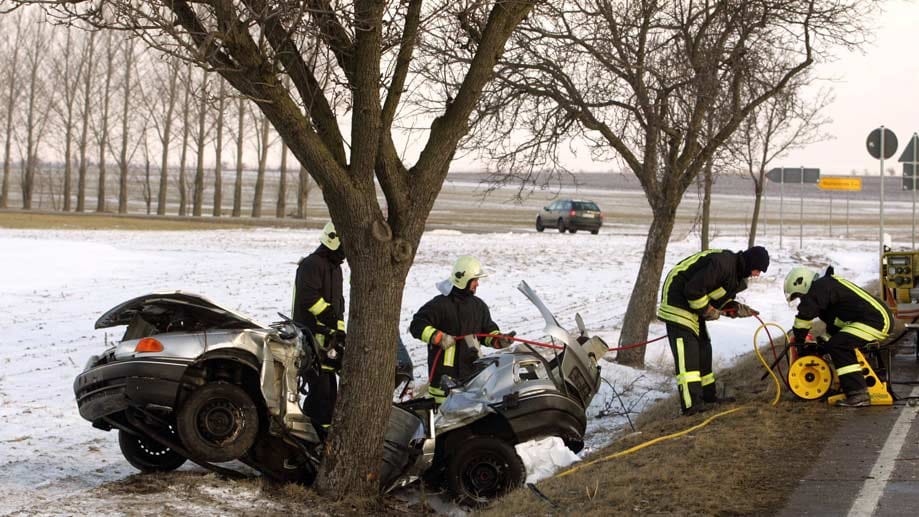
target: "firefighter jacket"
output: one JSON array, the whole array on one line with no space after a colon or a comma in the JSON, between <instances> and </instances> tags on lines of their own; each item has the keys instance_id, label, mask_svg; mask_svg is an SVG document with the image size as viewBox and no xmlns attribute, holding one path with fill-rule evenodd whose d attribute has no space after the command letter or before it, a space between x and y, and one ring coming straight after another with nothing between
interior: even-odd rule
<instances>
[{"instance_id":1,"label":"firefighter jacket","mask_svg":"<svg viewBox=\"0 0 919 517\"><path fill-rule=\"evenodd\" d=\"M428 365L433 371L430 381L429 393L437 399L443 397L444 393L440 388L441 376L448 375L460 381L474 372L473 363L478 357L477 350L467 345L464 340L458 338L454 347L443 350L434 342L439 331L451 336L458 337L470 334L499 334L498 326L492 321L488 306L471 292L454 287L448 295L438 295L420 308L414 316L410 326L410 331L412 335L428 344ZM483 343L491 347L491 338L484 338ZM434 365L440 350L440 357Z\"/></svg>"},{"instance_id":2,"label":"firefighter jacket","mask_svg":"<svg viewBox=\"0 0 919 517\"><path fill-rule=\"evenodd\" d=\"M799 303L793 329L796 342L803 343L811 327L813 319L818 317L826 324L828 333L832 335L841 332L850 334L867 342L886 339L892 327L892 313L882 302L854 284L833 274L832 268L828 268L825 275L814 280L807 293L802 296Z\"/></svg>"},{"instance_id":3,"label":"firefighter jacket","mask_svg":"<svg viewBox=\"0 0 919 517\"><path fill-rule=\"evenodd\" d=\"M344 330L343 318L345 305L343 293L343 280L341 267L344 257L341 252L331 250L321 244L314 252L301 260L297 267L294 289L292 316L294 321L306 326L315 334L324 334L332 330Z\"/></svg>"},{"instance_id":4,"label":"firefighter jacket","mask_svg":"<svg viewBox=\"0 0 919 517\"><path fill-rule=\"evenodd\" d=\"M735 253L729 250L710 249L697 253L681 261L669 272L663 285L661 303L657 313L658 319L684 327L698 336L700 332L700 318L710 304L720 310L741 291L747 287L745 278L746 266L742 252Z\"/></svg>"}]
</instances>

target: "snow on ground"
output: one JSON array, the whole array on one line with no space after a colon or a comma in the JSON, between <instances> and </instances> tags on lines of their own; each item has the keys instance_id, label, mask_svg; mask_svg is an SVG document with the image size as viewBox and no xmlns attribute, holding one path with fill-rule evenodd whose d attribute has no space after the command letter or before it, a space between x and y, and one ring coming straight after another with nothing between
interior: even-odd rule
<instances>
[{"instance_id":1,"label":"snow on ground","mask_svg":"<svg viewBox=\"0 0 919 517\"><path fill-rule=\"evenodd\" d=\"M313 250L318 242L318 230L261 229L166 232L0 230L0 494L0 514L18 511L53 511L55 500L136 473L119 454L116 435L95 430L77 414L71 383L90 356L104 350L107 341L118 339L122 329L92 330L96 318L111 307L130 298L156 290L179 289L202 294L227 307L269 323L291 308L291 284L298 259ZM421 383L427 374L425 346L408 334L412 313L436 294L435 283L446 277L457 254L475 254L492 274L481 283L479 294L491 307L493 318L504 331L516 330L520 337L541 340L543 323L537 311L515 287L525 279L565 327L574 328L574 314L581 313L589 330L615 346L644 246L644 236L639 231L619 232L611 228L599 234L515 233L466 234L455 231L433 231L425 234L406 285L399 328L415 363L415 378ZM615 432L628 424L622 406L634 414L673 390L672 363L666 339L647 346L647 370L637 370L602 360L604 384L590 408L585 454L609 442ZM807 255L791 249L779 250L775 242L765 242L774 259L768 273L755 281L739 298L761 311L764 320L790 326L794 313L782 296L782 281L786 272L801 261L819 267L833 263L838 273L860 284L877 278L876 242L808 239ZM751 350L755 320L721 320L711 325L716 373L737 356ZM547 475L544 458L554 458L559 467L570 461L551 441L523 454L531 458L531 479ZM666 269L698 248L697 236L670 243ZM712 246L733 249L745 248L745 237L716 237ZM650 328L650 337L662 336L665 327L657 322Z\"/></svg>"}]
</instances>

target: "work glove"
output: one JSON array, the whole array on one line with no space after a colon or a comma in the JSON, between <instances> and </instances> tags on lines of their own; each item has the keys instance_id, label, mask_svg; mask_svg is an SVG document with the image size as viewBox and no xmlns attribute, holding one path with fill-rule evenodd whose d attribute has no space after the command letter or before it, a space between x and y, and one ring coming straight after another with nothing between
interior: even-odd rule
<instances>
[{"instance_id":1,"label":"work glove","mask_svg":"<svg viewBox=\"0 0 919 517\"><path fill-rule=\"evenodd\" d=\"M721 312L717 309L710 305L709 305L704 312L702 316L704 320L708 321L712 321L716 320L721 316Z\"/></svg>"},{"instance_id":2,"label":"work glove","mask_svg":"<svg viewBox=\"0 0 919 517\"><path fill-rule=\"evenodd\" d=\"M431 341L432 345L438 346L444 350L448 350L455 346L456 342L455 337L445 333L441 331L437 331L434 335Z\"/></svg>"},{"instance_id":3,"label":"work glove","mask_svg":"<svg viewBox=\"0 0 919 517\"><path fill-rule=\"evenodd\" d=\"M807 339L809 334L809 330L805 329L793 328L791 332L791 342L797 344L803 344L807 343Z\"/></svg>"},{"instance_id":4,"label":"work glove","mask_svg":"<svg viewBox=\"0 0 919 517\"><path fill-rule=\"evenodd\" d=\"M755 316L759 314L757 311L746 305L733 300L722 306L721 312L726 316L732 318L743 318Z\"/></svg>"},{"instance_id":5,"label":"work glove","mask_svg":"<svg viewBox=\"0 0 919 517\"><path fill-rule=\"evenodd\" d=\"M515 330L504 334L499 334L491 339L492 347L498 349L502 349L510 346L513 342L513 338L516 334Z\"/></svg>"}]
</instances>

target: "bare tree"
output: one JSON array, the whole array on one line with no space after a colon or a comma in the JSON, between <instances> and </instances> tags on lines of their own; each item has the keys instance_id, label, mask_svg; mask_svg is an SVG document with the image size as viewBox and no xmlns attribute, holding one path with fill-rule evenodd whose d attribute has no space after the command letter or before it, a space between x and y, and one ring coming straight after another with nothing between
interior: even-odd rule
<instances>
[{"instance_id":1,"label":"bare tree","mask_svg":"<svg viewBox=\"0 0 919 517\"><path fill-rule=\"evenodd\" d=\"M53 104L53 92L46 87L45 78L49 75L44 66L47 60L47 53L53 40L45 23L39 16L33 16L29 23L29 34L25 54L25 63L27 75L25 112L23 121L25 144L24 166L21 175L22 208L31 210L39 158L38 153Z\"/></svg>"},{"instance_id":2,"label":"bare tree","mask_svg":"<svg viewBox=\"0 0 919 517\"><path fill-rule=\"evenodd\" d=\"M186 62L186 74L183 82L182 125L182 139L180 151L179 176L178 180L179 200L179 205L178 216L185 216L187 209L187 182L186 173L187 155L191 130L189 120L191 112L192 68L193 64L190 62Z\"/></svg>"},{"instance_id":3,"label":"bare tree","mask_svg":"<svg viewBox=\"0 0 919 517\"><path fill-rule=\"evenodd\" d=\"M121 142L118 158L119 174L119 191L118 214L125 214L128 210L128 179L131 159L140 142L135 143L133 151L129 151L130 143L130 126L132 111L132 100L135 90L135 86L132 73L136 68L135 47L135 40L129 37L123 40L123 63L124 73L122 87Z\"/></svg>"},{"instance_id":4,"label":"bare tree","mask_svg":"<svg viewBox=\"0 0 919 517\"><path fill-rule=\"evenodd\" d=\"M222 214L222 167L223 139L225 118L226 100L226 83L222 78L218 78L219 85L218 96L216 100L215 144L214 190L213 205L213 210L212 215L219 218Z\"/></svg>"},{"instance_id":5,"label":"bare tree","mask_svg":"<svg viewBox=\"0 0 919 517\"><path fill-rule=\"evenodd\" d=\"M221 74L238 91L256 103L295 156L318 182L336 227L347 247L351 278L348 343L373 343L381 336L396 336L404 282L431 210L461 138L469 131L468 123L509 36L534 5L528 0L471 3L433 0L430 6L418 0L390 4L364 0L335 3L320 1L203 1L138 2L131 0L68 0L53 4L60 14L86 18L101 23L95 13L103 9L114 16L108 23L136 31L154 47L186 56ZM376 495L384 429L388 417L396 347L356 347L344 359L340 395L317 480L317 487L331 497ZM470 47L466 61L452 68L451 74L463 76L432 120L426 139L416 139L422 148L415 163L406 165L396 149L392 128L403 102L412 102L413 64L435 57L417 46L421 26L428 34L455 33L463 13L475 18L481 28L481 39ZM386 199L386 215L377 199L378 185ZM291 76L292 89L283 88L283 75ZM346 122L351 129L347 141L341 129Z\"/></svg>"},{"instance_id":6,"label":"bare tree","mask_svg":"<svg viewBox=\"0 0 919 517\"><path fill-rule=\"evenodd\" d=\"M305 167L301 165L298 174L297 210L297 217L305 220L307 216L307 209L309 196L311 188L310 181L310 177Z\"/></svg>"},{"instance_id":7,"label":"bare tree","mask_svg":"<svg viewBox=\"0 0 919 517\"><path fill-rule=\"evenodd\" d=\"M829 138L822 130L831 121L823 114L825 108L833 99L827 90L819 90L814 98L807 98L805 90L813 82L810 76L804 75L793 82L784 90L752 111L729 142L728 148L734 159L741 163L754 182L755 201L747 246L755 246L767 170L770 164L790 151Z\"/></svg>"},{"instance_id":8,"label":"bare tree","mask_svg":"<svg viewBox=\"0 0 919 517\"><path fill-rule=\"evenodd\" d=\"M656 309L658 288L677 209L685 191L713 155L756 107L783 90L791 80L809 68L828 44L857 45L864 39L863 14L875 3L831 0L702 2L690 0L667 2L611 2L607 0L565 0L540 4L536 13L524 22L502 60L497 82L490 92L478 138L469 143L490 151L504 170L523 171L533 177L543 167L557 167L557 146L571 138L584 138L597 158L619 159L638 177L653 212L644 251L619 338L624 344L644 341ZM446 62L462 62L464 44L430 39ZM644 347L621 351L617 359L624 364L643 365ZM470 21L464 24L469 40L476 40L481 26ZM430 70L432 79L439 75L436 67Z\"/></svg>"},{"instance_id":9,"label":"bare tree","mask_svg":"<svg viewBox=\"0 0 919 517\"><path fill-rule=\"evenodd\" d=\"M202 214L202 210L204 191L204 179L205 175L204 162L206 139L210 129L207 124L207 116L210 109L208 102L209 73L205 69L202 73L200 87L198 92L197 119L197 132L195 140L196 150L196 165L193 192L193 216L200 217Z\"/></svg>"},{"instance_id":10,"label":"bare tree","mask_svg":"<svg viewBox=\"0 0 919 517\"><path fill-rule=\"evenodd\" d=\"M276 208L275 216L278 218L285 218L286 207L287 185L287 171L288 165L287 161L288 155L288 149L282 142L281 149L281 158L279 170L278 188Z\"/></svg>"},{"instance_id":11,"label":"bare tree","mask_svg":"<svg viewBox=\"0 0 919 517\"><path fill-rule=\"evenodd\" d=\"M258 160L256 180L254 188L253 201L251 213L251 217L256 218L261 217L267 159L272 141L270 132L271 124L266 115L253 113L253 119L258 121L255 144L257 153Z\"/></svg>"},{"instance_id":12,"label":"bare tree","mask_svg":"<svg viewBox=\"0 0 919 517\"><path fill-rule=\"evenodd\" d=\"M26 21L23 12L4 15L4 21L9 22L15 26L15 30L8 30L4 27L3 49L5 53L1 75L7 87L3 104L5 109L4 146L2 189L0 189L0 208L8 208L9 200L9 181L11 169L12 154L12 144L15 136L14 131L14 116L19 97L23 91L20 85L19 73L21 68L20 61L20 52L23 47L24 30Z\"/></svg>"},{"instance_id":13,"label":"bare tree","mask_svg":"<svg viewBox=\"0 0 919 517\"><path fill-rule=\"evenodd\" d=\"M243 158L246 123L245 125L246 103L246 99L240 95L237 101L237 130L235 135L236 145L236 172L234 184L234 195L233 202L232 217L240 217L241 213L243 170Z\"/></svg>"},{"instance_id":14,"label":"bare tree","mask_svg":"<svg viewBox=\"0 0 919 517\"><path fill-rule=\"evenodd\" d=\"M169 154L173 137L172 133L175 113L175 108L178 97L178 87L181 63L178 59L166 59L166 76L158 78L157 83L161 85L161 93L155 97L162 103L153 112L152 121L157 131L161 147L161 166L159 187L157 199L157 215L165 215L168 200Z\"/></svg>"},{"instance_id":15,"label":"bare tree","mask_svg":"<svg viewBox=\"0 0 919 517\"><path fill-rule=\"evenodd\" d=\"M110 101L112 85L112 81L115 71L117 49L112 32L105 32L105 52L103 88L101 92L102 110L100 114L99 125L95 130L96 142L99 148L98 175L97 203L96 212L106 212L106 162L107 154L110 150L109 133Z\"/></svg>"},{"instance_id":16,"label":"bare tree","mask_svg":"<svg viewBox=\"0 0 919 517\"><path fill-rule=\"evenodd\" d=\"M95 96L93 90L93 83L95 72L95 46L96 32L91 32L86 40L82 52L82 59L85 66L82 79L82 89L80 99L80 106L81 128L78 146L79 158L76 211L82 213L85 209L86 183L89 163L88 157L90 122L95 106Z\"/></svg>"},{"instance_id":17,"label":"bare tree","mask_svg":"<svg viewBox=\"0 0 919 517\"><path fill-rule=\"evenodd\" d=\"M53 58L54 80L57 85L60 96L60 102L54 104L60 125L63 131L64 157L63 199L62 210L66 212L71 210L72 206L73 146L77 123L76 102L84 64L84 56L75 56L75 30L71 27L67 27L64 38L57 38L57 47Z\"/></svg>"}]
</instances>

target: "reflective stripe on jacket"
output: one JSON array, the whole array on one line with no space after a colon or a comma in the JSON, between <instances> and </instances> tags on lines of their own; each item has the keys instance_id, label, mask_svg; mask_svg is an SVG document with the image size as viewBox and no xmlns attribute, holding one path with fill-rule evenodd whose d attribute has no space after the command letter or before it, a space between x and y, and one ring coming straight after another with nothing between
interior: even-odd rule
<instances>
[{"instance_id":1,"label":"reflective stripe on jacket","mask_svg":"<svg viewBox=\"0 0 919 517\"><path fill-rule=\"evenodd\" d=\"M746 288L746 282L742 275L744 270L742 254L727 250L710 249L697 253L679 262L667 275L662 290L661 302L657 314L658 318L685 327L698 336L700 316L709 305L720 308L733 299L737 293Z\"/></svg>"},{"instance_id":2,"label":"reflective stripe on jacket","mask_svg":"<svg viewBox=\"0 0 919 517\"><path fill-rule=\"evenodd\" d=\"M838 332L845 332L866 341L882 340L887 338L892 327L892 314L883 302L851 282L830 273L814 280L808 292L802 296L798 307L794 325L797 334L804 334L810 329L812 320L819 317L827 326L827 332L832 335Z\"/></svg>"}]
</instances>

